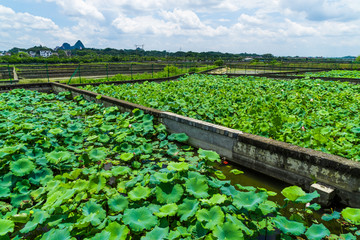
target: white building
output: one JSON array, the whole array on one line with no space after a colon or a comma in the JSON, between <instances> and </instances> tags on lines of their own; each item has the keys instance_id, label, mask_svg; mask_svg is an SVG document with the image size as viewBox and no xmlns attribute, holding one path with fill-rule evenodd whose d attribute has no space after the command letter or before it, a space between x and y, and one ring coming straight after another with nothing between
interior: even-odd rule
<instances>
[{"instance_id":1,"label":"white building","mask_svg":"<svg viewBox=\"0 0 360 240\"><path fill-rule=\"evenodd\" d=\"M52 56L53 53L52 52L47 50L48 51L40 51L40 56L43 57L48 57Z\"/></svg>"}]
</instances>

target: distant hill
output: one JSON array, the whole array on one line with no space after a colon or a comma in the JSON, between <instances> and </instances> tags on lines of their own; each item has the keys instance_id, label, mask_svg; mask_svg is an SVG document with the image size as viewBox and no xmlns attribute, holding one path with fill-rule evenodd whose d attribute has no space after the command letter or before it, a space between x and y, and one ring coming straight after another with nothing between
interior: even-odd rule
<instances>
[{"instance_id":1,"label":"distant hill","mask_svg":"<svg viewBox=\"0 0 360 240\"><path fill-rule=\"evenodd\" d=\"M63 43L61 47L58 48L64 50L80 49L85 49L85 47L81 41L79 40L74 44L76 45L72 46L68 43Z\"/></svg>"}]
</instances>

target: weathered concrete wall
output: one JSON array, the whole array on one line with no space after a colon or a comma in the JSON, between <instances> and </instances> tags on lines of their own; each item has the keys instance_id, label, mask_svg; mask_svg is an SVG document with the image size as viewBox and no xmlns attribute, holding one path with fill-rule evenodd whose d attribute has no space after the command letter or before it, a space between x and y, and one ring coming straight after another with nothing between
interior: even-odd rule
<instances>
[{"instance_id":1,"label":"weathered concrete wall","mask_svg":"<svg viewBox=\"0 0 360 240\"><path fill-rule=\"evenodd\" d=\"M20 89L24 88L24 89L36 91L43 92L50 92L52 91L52 87L51 83L35 83L31 84L14 84L4 85L0 85L0 93L10 91L14 89Z\"/></svg>"},{"instance_id":2,"label":"weathered concrete wall","mask_svg":"<svg viewBox=\"0 0 360 240\"><path fill-rule=\"evenodd\" d=\"M136 108L142 109L145 112L154 115L161 122L165 124L170 132L184 132L190 137L189 142L193 146L217 151L221 155L232 161L244 166L276 178L288 183L298 185L308 190L310 189L311 184L315 181L321 184L328 185L335 189L335 195L344 204L354 207L360 207L360 163L352 161L333 155L309 149L303 148L282 142L254 135L249 134L236 130L182 116L172 113L160 111L113 98L104 96L100 99L95 98L99 94L79 89L74 87L56 83L53 83L52 87L54 92L71 91L74 96L81 94L88 100L102 103L106 106L117 106L123 111L130 111Z\"/></svg>"}]
</instances>

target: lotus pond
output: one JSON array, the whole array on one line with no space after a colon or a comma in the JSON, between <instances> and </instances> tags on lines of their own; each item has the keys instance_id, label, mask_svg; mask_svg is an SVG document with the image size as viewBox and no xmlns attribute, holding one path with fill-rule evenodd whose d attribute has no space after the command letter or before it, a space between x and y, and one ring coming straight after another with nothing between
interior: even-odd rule
<instances>
[{"instance_id":1,"label":"lotus pond","mask_svg":"<svg viewBox=\"0 0 360 240\"><path fill-rule=\"evenodd\" d=\"M142 105L176 113L182 115L240 130L249 133L266 137L304 147L313 149L341 156L356 161L360 161L360 86L346 83L304 79L284 80L279 80L249 76L247 77L229 78L225 76L197 75L192 75L181 79L181 81L172 81L160 83L155 83L114 85L86 86L84 89Z\"/></svg>"},{"instance_id":2,"label":"lotus pond","mask_svg":"<svg viewBox=\"0 0 360 240\"><path fill-rule=\"evenodd\" d=\"M360 71L356 70L331 70L331 71L313 72L308 72L299 76L316 77L322 77L339 78L351 78L360 79Z\"/></svg>"},{"instance_id":3,"label":"lotus pond","mask_svg":"<svg viewBox=\"0 0 360 240\"><path fill-rule=\"evenodd\" d=\"M360 209L347 208L342 211L324 215L322 221L334 222L343 227L341 234L335 235L322 223L312 218L313 213L321 207L317 203L309 204L313 199L319 196L316 192L306 193L297 186L284 188L281 192L285 199L284 206L268 199L277 193L266 190L232 183L223 179L223 173L212 168L220 161L218 153L186 146L188 137L183 133L168 134L164 125L156 123L152 116L146 115L140 110L134 110L132 114L119 112L116 107L105 108L98 104L86 101L80 95L71 100L69 91L55 95L17 89L0 95L0 239L55 239L59 240L82 239L255 239L259 236L266 236L275 233L284 239L321 239L325 237L332 239L355 239L359 235ZM291 209L292 214L289 218L281 215L282 209ZM239 170L233 169L230 174L241 174Z\"/></svg>"}]
</instances>

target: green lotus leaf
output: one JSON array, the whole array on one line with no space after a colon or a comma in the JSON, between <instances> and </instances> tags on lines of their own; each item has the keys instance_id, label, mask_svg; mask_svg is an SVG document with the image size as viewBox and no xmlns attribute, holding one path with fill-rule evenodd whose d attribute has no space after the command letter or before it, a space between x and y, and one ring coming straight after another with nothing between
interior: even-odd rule
<instances>
[{"instance_id":1,"label":"green lotus leaf","mask_svg":"<svg viewBox=\"0 0 360 240\"><path fill-rule=\"evenodd\" d=\"M247 210L248 211L255 211L261 203L265 201L267 198L267 194L264 192L258 192L260 193L252 192L238 192L233 198L233 204L236 208L240 210L243 208Z\"/></svg>"},{"instance_id":2,"label":"green lotus leaf","mask_svg":"<svg viewBox=\"0 0 360 240\"><path fill-rule=\"evenodd\" d=\"M76 191L81 192L88 188L89 184L89 182L85 180L79 179L75 181L73 187L73 189L78 190Z\"/></svg>"},{"instance_id":3,"label":"green lotus leaf","mask_svg":"<svg viewBox=\"0 0 360 240\"><path fill-rule=\"evenodd\" d=\"M129 228L128 227L124 225L120 225L120 224L116 222L111 222L113 223L109 223L109 225L104 229L109 232L110 232L110 235L109 240L123 240L127 239L127 237L130 232Z\"/></svg>"},{"instance_id":4,"label":"green lotus leaf","mask_svg":"<svg viewBox=\"0 0 360 240\"><path fill-rule=\"evenodd\" d=\"M130 161L134 156L134 154L132 153L123 153L120 155L120 159L124 161Z\"/></svg>"},{"instance_id":5,"label":"green lotus leaf","mask_svg":"<svg viewBox=\"0 0 360 240\"><path fill-rule=\"evenodd\" d=\"M241 221L235 216L228 214L226 214L226 217L227 221L232 223L239 227L246 235L251 236L254 234L254 231L250 229Z\"/></svg>"},{"instance_id":6,"label":"green lotus leaf","mask_svg":"<svg viewBox=\"0 0 360 240\"><path fill-rule=\"evenodd\" d=\"M191 199L185 198L187 199L184 199L183 203L178 206L178 214L180 217L180 221L187 221L190 217L194 216L197 211L199 206L199 202L195 199Z\"/></svg>"},{"instance_id":7,"label":"green lotus leaf","mask_svg":"<svg viewBox=\"0 0 360 240\"><path fill-rule=\"evenodd\" d=\"M295 201L297 203L308 203L312 201L314 199L320 197L320 196L317 191L315 191L311 193L307 193L303 196L298 197Z\"/></svg>"},{"instance_id":8,"label":"green lotus leaf","mask_svg":"<svg viewBox=\"0 0 360 240\"><path fill-rule=\"evenodd\" d=\"M163 204L166 203L175 203L179 201L183 195L184 191L181 185L179 184L166 183L162 183L157 186L156 187L155 194L156 192L156 198L158 202Z\"/></svg>"},{"instance_id":9,"label":"green lotus leaf","mask_svg":"<svg viewBox=\"0 0 360 240\"><path fill-rule=\"evenodd\" d=\"M215 226L213 233L214 236L219 240L231 240L244 239L243 233L236 224L235 224L231 222L227 222L222 225Z\"/></svg>"},{"instance_id":10,"label":"green lotus leaf","mask_svg":"<svg viewBox=\"0 0 360 240\"><path fill-rule=\"evenodd\" d=\"M358 208L352 208L348 207L343 210L342 211L341 213L344 219L349 222L356 225L360 224L360 209Z\"/></svg>"},{"instance_id":11,"label":"green lotus leaf","mask_svg":"<svg viewBox=\"0 0 360 240\"><path fill-rule=\"evenodd\" d=\"M224 221L224 214L220 207L218 206L214 206L210 209L202 209L196 212L196 216L198 220L199 221L206 224L205 225L204 227L207 229L214 230L215 226L218 225L222 225Z\"/></svg>"},{"instance_id":12,"label":"green lotus leaf","mask_svg":"<svg viewBox=\"0 0 360 240\"><path fill-rule=\"evenodd\" d=\"M14 207L10 204L5 202L0 201L0 214L3 213L7 214L5 213L10 212L13 208Z\"/></svg>"},{"instance_id":13,"label":"green lotus leaf","mask_svg":"<svg viewBox=\"0 0 360 240\"><path fill-rule=\"evenodd\" d=\"M47 168L44 168L40 169L34 169L34 171L30 174L29 179L30 182L35 185L39 185L41 183L46 182L53 178L53 173L51 169Z\"/></svg>"},{"instance_id":14,"label":"green lotus leaf","mask_svg":"<svg viewBox=\"0 0 360 240\"><path fill-rule=\"evenodd\" d=\"M35 211L34 209L34 214L32 215L31 220L27 222L23 229L20 230L21 233L27 233L34 230L38 225L43 223L46 219L50 217L50 215L45 211L36 209Z\"/></svg>"},{"instance_id":15,"label":"green lotus leaf","mask_svg":"<svg viewBox=\"0 0 360 240\"><path fill-rule=\"evenodd\" d=\"M104 230L99 233L95 234L96 235L90 238L91 239L85 238L85 240L109 240L111 235L112 234L108 231Z\"/></svg>"},{"instance_id":16,"label":"green lotus leaf","mask_svg":"<svg viewBox=\"0 0 360 240\"><path fill-rule=\"evenodd\" d=\"M127 208L129 203L127 198L121 195L117 194L108 200L108 205L111 210L115 212L119 212L123 211Z\"/></svg>"},{"instance_id":17,"label":"green lotus leaf","mask_svg":"<svg viewBox=\"0 0 360 240\"><path fill-rule=\"evenodd\" d=\"M81 132L82 130L82 124L81 124L77 122L78 123L69 124L67 129L69 133L70 132Z\"/></svg>"},{"instance_id":18,"label":"green lotus leaf","mask_svg":"<svg viewBox=\"0 0 360 240\"><path fill-rule=\"evenodd\" d=\"M167 237L167 239L172 240L179 239L179 238L181 235L179 231L170 231Z\"/></svg>"},{"instance_id":19,"label":"green lotus leaf","mask_svg":"<svg viewBox=\"0 0 360 240\"><path fill-rule=\"evenodd\" d=\"M204 227L204 224L199 221L196 221L195 224L193 224L188 227L188 231L194 233L191 235L193 235L195 239L203 239L207 234L208 236L209 230Z\"/></svg>"},{"instance_id":20,"label":"green lotus leaf","mask_svg":"<svg viewBox=\"0 0 360 240\"><path fill-rule=\"evenodd\" d=\"M49 133L54 134L52 135L56 135L59 134L63 132L63 130L59 128L56 128L49 130Z\"/></svg>"},{"instance_id":21,"label":"green lotus leaf","mask_svg":"<svg viewBox=\"0 0 360 240\"><path fill-rule=\"evenodd\" d=\"M30 123L24 123L20 126L24 129L28 129L26 130L34 129L35 127L35 125Z\"/></svg>"},{"instance_id":22,"label":"green lotus leaf","mask_svg":"<svg viewBox=\"0 0 360 240\"><path fill-rule=\"evenodd\" d=\"M125 183L125 187L128 188L134 187L136 184L137 183L143 180L144 179L144 175L139 175L130 180Z\"/></svg>"},{"instance_id":23,"label":"green lotus leaf","mask_svg":"<svg viewBox=\"0 0 360 240\"><path fill-rule=\"evenodd\" d=\"M174 178L174 175L172 173L162 172L155 172L157 173L153 174L154 178L158 181L164 183L172 182Z\"/></svg>"},{"instance_id":24,"label":"green lotus leaf","mask_svg":"<svg viewBox=\"0 0 360 240\"><path fill-rule=\"evenodd\" d=\"M305 233L305 234L308 238L309 239L316 240L320 240L324 238L325 237L330 236L330 231L322 224L312 224L307 230Z\"/></svg>"},{"instance_id":25,"label":"green lotus leaf","mask_svg":"<svg viewBox=\"0 0 360 240\"><path fill-rule=\"evenodd\" d=\"M268 215L268 214L277 212L277 209L278 207L276 203L272 201L266 201L262 202L259 206L259 208L264 216Z\"/></svg>"},{"instance_id":26,"label":"green lotus leaf","mask_svg":"<svg viewBox=\"0 0 360 240\"><path fill-rule=\"evenodd\" d=\"M189 164L185 162L169 162L168 166L167 167L168 170L173 171L188 171L189 167Z\"/></svg>"},{"instance_id":27,"label":"green lotus leaf","mask_svg":"<svg viewBox=\"0 0 360 240\"><path fill-rule=\"evenodd\" d=\"M60 162L64 162L70 160L73 156L70 152L66 151L53 151L51 152L46 154L46 157L49 162L56 165L60 163Z\"/></svg>"},{"instance_id":28,"label":"green lotus leaf","mask_svg":"<svg viewBox=\"0 0 360 240\"><path fill-rule=\"evenodd\" d=\"M136 118L140 118L144 116L144 114L143 110L137 109L135 109L132 111L135 117Z\"/></svg>"},{"instance_id":29,"label":"green lotus leaf","mask_svg":"<svg viewBox=\"0 0 360 240\"><path fill-rule=\"evenodd\" d=\"M140 200L145 199L150 195L151 191L148 187L144 187L140 185L136 187L128 193L129 198L133 201L137 201Z\"/></svg>"},{"instance_id":30,"label":"green lotus leaf","mask_svg":"<svg viewBox=\"0 0 360 240\"><path fill-rule=\"evenodd\" d=\"M175 203L172 203L165 205L160 208L159 211L160 212L155 212L154 214L159 217L173 216L177 213L178 207Z\"/></svg>"},{"instance_id":31,"label":"green lotus leaf","mask_svg":"<svg viewBox=\"0 0 360 240\"><path fill-rule=\"evenodd\" d=\"M215 171L215 173L214 173L218 179L222 180L226 179L226 176L221 172L223 171Z\"/></svg>"},{"instance_id":32,"label":"green lotus leaf","mask_svg":"<svg viewBox=\"0 0 360 240\"><path fill-rule=\"evenodd\" d=\"M179 149L177 148L171 147L167 150L167 154L173 157L177 156L179 153Z\"/></svg>"},{"instance_id":33,"label":"green lotus leaf","mask_svg":"<svg viewBox=\"0 0 360 240\"><path fill-rule=\"evenodd\" d=\"M83 214L85 217L83 220L83 222L89 222L94 226L101 224L101 223L106 217L106 212L101 206L101 205L93 201L88 201L83 208Z\"/></svg>"},{"instance_id":34,"label":"green lotus leaf","mask_svg":"<svg viewBox=\"0 0 360 240\"><path fill-rule=\"evenodd\" d=\"M115 166L113 167L112 167L111 171L112 175L116 176L120 176L118 175L122 176L130 173L131 171L132 170L128 167L124 166Z\"/></svg>"},{"instance_id":35,"label":"green lotus leaf","mask_svg":"<svg viewBox=\"0 0 360 240\"><path fill-rule=\"evenodd\" d=\"M64 173L63 176L64 177L68 179L73 180L77 179L82 172L82 169L75 169L69 173Z\"/></svg>"},{"instance_id":36,"label":"green lotus leaf","mask_svg":"<svg viewBox=\"0 0 360 240\"><path fill-rule=\"evenodd\" d=\"M222 181L216 178L212 177L210 177L210 180L208 182L211 187L216 188L220 188L226 185L229 185L230 183L230 181Z\"/></svg>"},{"instance_id":37,"label":"green lotus leaf","mask_svg":"<svg viewBox=\"0 0 360 240\"><path fill-rule=\"evenodd\" d=\"M138 232L145 230L149 230L158 224L158 220L156 216L154 216L150 210L145 207L139 207L141 208L131 209L126 209L124 213L123 222L127 225L129 225L131 230Z\"/></svg>"},{"instance_id":38,"label":"green lotus leaf","mask_svg":"<svg viewBox=\"0 0 360 240\"><path fill-rule=\"evenodd\" d=\"M92 193L97 193L103 189L106 185L106 178L102 176L98 175L91 175L89 179L89 192Z\"/></svg>"},{"instance_id":39,"label":"green lotus leaf","mask_svg":"<svg viewBox=\"0 0 360 240\"><path fill-rule=\"evenodd\" d=\"M209 188L206 181L202 179L196 178L189 178L191 179L187 179L185 184L186 188L186 191L190 193L192 195L197 198L206 198L209 196L208 192L208 188Z\"/></svg>"},{"instance_id":40,"label":"green lotus leaf","mask_svg":"<svg viewBox=\"0 0 360 240\"><path fill-rule=\"evenodd\" d=\"M357 239L356 236L355 237L352 233L348 233L346 234L340 234L340 239L345 240L356 240Z\"/></svg>"},{"instance_id":41,"label":"green lotus leaf","mask_svg":"<svg viewBox=\"0 0 360 240\"><path fill-rule=\"evenodd\" d=\"M335 211L331 214L325 214L320 218L325 221L330 221L334 219L339 219L341 216L340 212Z\"/></svg>"},{"instance_id":42,"label":"green lotus leaf","mask_svg":"<svg viewBox=\"0 0 360 240\"><path fill-rule=\"evenodd\" d=\"M143 145L142 144L140 148L143 153L148 154L152 153L153 151L153 145L149 143L147 143Z\"/></svg>"},{"instance_id":43,"label":"green lotus leaf","mask_svg":"<svg viewBox=\"0 0 360 240\"><path fill-rule=\"evenodd\" d=\"M98 139L98 136L96 135L92 135L88 137L87 136L86 141L91 142L92 142Z\"/></svg>"},{"instance_id":44,"label":"green lotus leaf","mask_svg":"<svg viewBox=\"0 0 360 240\"><path fill-rule=\"evenodd\" d=\"M107 143L110 139L110 137L109 136L105 134L100 134L102 135L99 135L98 141L99 141L103 143Z\"/></svg>"},{"instance_id":45,"label":"green lotus leaf","mask_svg":"<svg viewBox=\"0 0 360 240\"><path fill-rule=\"evenodd\" d=\"M184 133L174 133L170 135L169 134L168 138L170 141L174 141L174 140L179 142L184 143L188 141L189 137Z\"/></svg>"},{"instance_id":46,"label":"green lotus leaf","mask_svg":"<svg viewBox=\"0 0 360 240\"><path fill-rule=\"evenodd\" d=\"M225 195L220 194L216 194L214 195L209 199L202 199L200 200L201 202L209 204L211 206L215 205L219 205L225 202L227 198L227 196Z\"/></svg>"},{"instance_id":47,"label":"green lotus leaf","mask_svg":"<svg viewBox=\"0 0 360 240\"><path fill-rule=\"evenodd\" d=\"M317 204L319 203L316 203L312 204L308 206L307 205L307 209L311 209L312 210L317 211L321 209L321 205Z\"/></svg>"},{"instance_id":48,"label":"green lotus leaf","mask_svg":"<svg viewBox=\"0 0 360 240\"><path fill-rule=\"evenodd\" d=\"M106 132L112 131L114 128L114 126L113 125L109 125L103 124L100 128L101 131Z\"/></svg>"},{"instance_id":49,"label":"green lotus leaf","mask_svg":"<svg viewBox=\"0 0 360 240\"><path fill-rule=\"evenodd\" d=\"M302 223L294 221L291 221L286 218L282 216L277 216L277 217L273 219L273 221L276 227L281 230L282 233L289 235L299 236L305 232L306 228Z\"/></svg>"},{"instance_id":50,"label":"green lotus leaf","mask_svg":"<svg viewBox=\"0 0 360 240\"><path fill-rule=\"evenodd\" d=\"M70 240L71 238L70 232L69 229L54 229L54 228L47 232L42 236L40 240Z\"/></svg>"},{"instance_id":51,"label":"green lotus leaf","mask_svg":"<svg viewBox=\"0 0 360 240\"><path fill-rule=\"evenodd\" d=\"M10 196L10 192L12 190L8 187L4 187L0 186L0 198L7 198Z\"/></svg>"},{"instance_id":52,"label":"green lotus leaf","mask_svg":"<svg viewBox=\"0 0 360 240\"><path fill-rule=\"evenodd\" d=\"M352 132L358 134L360 133L360 127L354 127L356 128L352 128L351 131Z\"/></svg>"},{"instance_id":53,"label":"green lotus leaf","mask_svg":"<svg viewBox=\"0 0 360 240\"><path fill-rule=\"evenodd\" d=\"M305 196L306 194L300 187L296 186L292 186L284 188L281 192L285 197L291 201L294 201L300 197Z\"/></svg>"},{"instance_id":54,"label":"green lotus leaf","mask_svg":"<svg viewBox=\"0 0 360 240\"><path fill-rule=\"evenodd\" d=\"M29 193L22 194L12 193L10 194L11 204L15 207L21 207L22 204L27 203L31 203L31 197Z\"/></svg>"},{"instance_id":55,"label":"green lotus leaf","mask_svg":"<svg viewBox=\"0 0 360 240\"><path fill-rule=\"evenodd\" d=\"M230 170L230 174L231 173L235 175L243 174L244 172L237 169L234 169Z\"/></svg>"},{"instance_id":56,"label":"green lotus leaf","mask_svg":"<svg viewBox=\"0 0 360 240\"><path fill-rule=\"evenodd\" d=\"M121 151L126 152L130 152L132 148L132 146L128 143L125 142L121 144L120 147Z\"/></svg>"},{"instance_id":57,"label":"green lotus leaf","mask_svg":"<svg viewBox=\"0 0 360 240\"><path fill-rule=\"evenodd\" d=\"M13 221L8 220L4 219L0 219L0 236L4 236L9 233L14 231L14 229L15 225Z\"/></svg>"},{"instance_id":58,"label":"green lotus leaf","mask_svg":"<svg viewBox=\"0 0 360 240\"><path fill-rule=\"evenodd\" d=\"M212 162L216 162L214 161L220 162L220 158L219 154L215 153L217 152L207 150L199 149L198 152L200 158L203 159L208 160Z\"/></svg>"},{"instance_id":59,"label":"green lotus leaf","mask_svg":"<svg viewBox=\"0 0 360 240\"><path fill-rule=\"evenodd\" d=\"M27 175L32 172L35 168L35 165L31 160L23 158L16 161L11 162L10 165L10 169L12 173L16 176L23 176Z\"/></svg>"},{"instance_id":60,"label":"green lotus leaf","mask_svg":"<svg viewBox=\"0 0 360 240\"><path fill-rule=\"evenodd\" d=\"M169 227L163 228L156 226L156 227L145 235L146 236L141 237L141 240L157 240L168 239L167 237L169 233Z\"/></svg>"},{"instance_id":61,"label":"green lotus leaf","mask_svg":"<svg viewBox=\"0 0 360 240\"><path fill-rule=\"evenodd\" d=\"M89 153L89 158L94 161L99 161L103 160L107 157L107 153L105 151L98 148L96 148L92 149Z\"/></svg>"}]
</instances>

